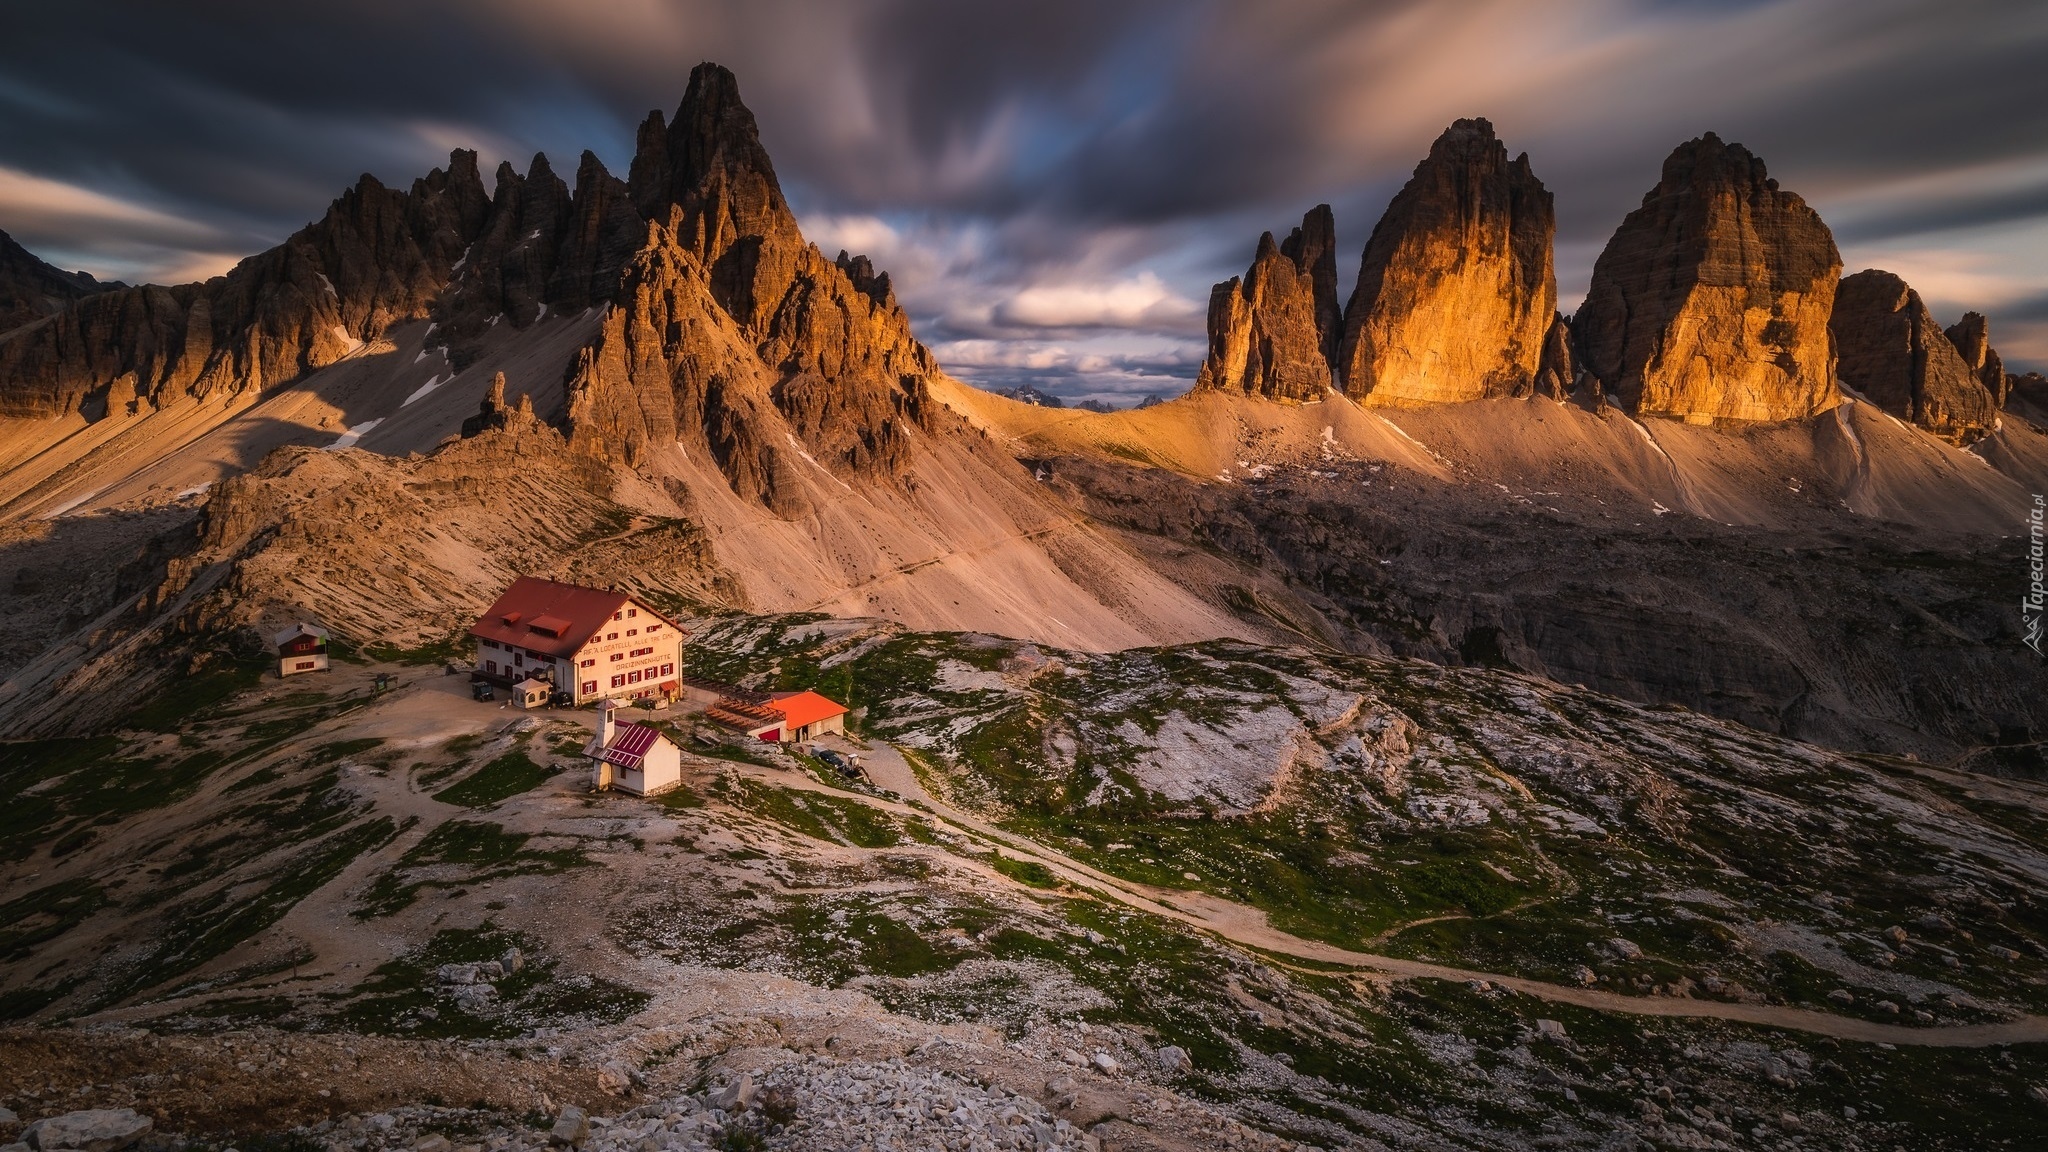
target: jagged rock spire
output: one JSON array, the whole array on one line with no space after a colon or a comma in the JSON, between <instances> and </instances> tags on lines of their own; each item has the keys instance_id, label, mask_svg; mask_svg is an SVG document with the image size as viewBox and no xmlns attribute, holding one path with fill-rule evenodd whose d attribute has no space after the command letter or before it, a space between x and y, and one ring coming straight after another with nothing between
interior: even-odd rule
<instances>
[{"instance_id":1,"label":"jagged rock spire","mask_svg":"<svg viewBox=\"0 0 2048 1152\"><path fill-rule=\"evenodd\" d=\"M1992 394L1997 405L2003 408L2010 386L2001 356L1989 345L1987 317L1972 310L1964 314L1958 323L1947 328L1945 334L1986 389Z\"/></svg>"},{"instance_id":2,"label":"jagged rock spire","mask_svg":"<svg viewBox=\"0 0 2048 1152\"><path fill-rule=\"evenodd\" d=\"M1338 334L1333 214L1327 204L1312 209L1284 243L1276 244L1270 231L1262 235L1248 273L1213 287L1208 314L1209 351L1195 385L1198 390L1225 390L1276 399L1307 400L1320 398L1332 385L1331 359Z\"/></svg>"},{"instance_id":3,"label":"jagged rock spire","mask_svg":"<svg viewBox=\"0 0 2048 1152\"><path fill-rule=\"evenodd\" d=\"M1510 161L1489 120L1460 119L1443 132L1377 224L1364 250L1360 276L1345 313L1339 373L1350 396L1371 404L1416 404L1526 394L1534 388L1556 313L1552 245L1555 227L1552 196L1532 172L1526 153Z\"/></svg>"}]
</instances>

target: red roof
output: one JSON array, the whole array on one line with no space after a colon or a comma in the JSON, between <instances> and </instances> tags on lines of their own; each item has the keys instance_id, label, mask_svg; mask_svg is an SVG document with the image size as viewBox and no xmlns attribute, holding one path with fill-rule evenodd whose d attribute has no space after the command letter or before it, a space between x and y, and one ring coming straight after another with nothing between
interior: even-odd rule
<instances>
[{"instance_id":1,"label":"red roof","mask_svg":"<svg viewBox=\"0 0 2048 1152\"><path fill-rule=\"evenodd\" d=\"M647 615L674 626L674 622L624 593L560 583L532 577L519 577L470 628L468 635L557 657L572 656L623 607L631 603Z\"/></svg>"},{"instance_id":2,"label":"red roof","mask_svg":"<svg viewBox=\"0 0 2048 1152\"><path fill-rule=\"evenodd\" d=\"M662 737L659 731L649 726L635 723L626 723L615 726L610 745L600 750L593 750L593 754L598 758L622 767L637 769L646 755Z\"/></svg>"},{"instance_id":3,"label":"red roof","mask_svg":"<svg viewBox=\"0 0 2048 1152\"><path fill-rule=\"evenodd\" d=\"M795 729L848 712L847 708L813 691L806 690L801 692L777 693L766 706L782 714L786 726Z\"/></svg>"}]
</instances>

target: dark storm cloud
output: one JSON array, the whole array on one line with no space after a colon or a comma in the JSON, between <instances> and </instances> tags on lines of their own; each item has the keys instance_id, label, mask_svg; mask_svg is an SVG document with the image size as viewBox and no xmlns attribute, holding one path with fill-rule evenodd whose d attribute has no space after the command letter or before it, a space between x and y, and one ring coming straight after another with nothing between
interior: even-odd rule
<instances>
[{"instance_id":1,"label":"dark storm cloud","mask_svg":"<svg viewBox=\"0 0 2048 1152\"><path fill-rule=\"evenodd\" d=\"M463 145L523 167L541 149L566 171L585 147L622 172L644 112L675 107L691 65L709 57L733 66L793 200L823 244L873 247L930 340L958 350L962 372L1036 373L1070 393L1090 380L1115 393L1159 370L1192 375L1208 284L1242 270L1260 230L1284 231L1318 200L1335 204L1347 279L1376 215L1442 127L1457 116L1487 115L1558 196L1561 295L1574 301L1600 244L1651 185L1672 146L1709 128L1750 146L1837 225L1849 263L1894 266L1942 308L1981 307L2018 361L2048 360L2048 328L2028 313L2048 285L2048 6L2033 0L1562 0L1538 6L1518 0L1291 0L1261 5L1080 0L1003 5L934 0L714 3L691 0L372 0L356 3L91 3L12 6L0 45L0 226L62 263L129 278L198 274L279 240L365 170L401 186Z\"/></svg>"}]
</instances>

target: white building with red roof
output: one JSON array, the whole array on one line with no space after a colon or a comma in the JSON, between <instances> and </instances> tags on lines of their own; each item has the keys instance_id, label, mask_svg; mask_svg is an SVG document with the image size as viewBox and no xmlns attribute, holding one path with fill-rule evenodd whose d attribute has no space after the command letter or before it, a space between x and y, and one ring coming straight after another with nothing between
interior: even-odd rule
<instances>
[{"instance_id":1,"label":"white building with red roof","mask_svg":"<svg viewBox=\"0 0 2048 1152\"><path fill-rule=\"evenodd\" d=\"M600 723L598 735L585 747L584 754L592 760L592 784L598 791L614 788L636 795L647 796L667 792L679 786L681 774L681 750L662 732L646 723L615 723L613 715L616 705L607 701L599 705Z\"/></svg>"},{"instance_id":2,"label":"white building with red roof","mask_svg":"<svg viewBox=\"0 0 2048 1152\"><path fill-rule=\"evenodd\" d=\"M683 629L639 599L622 592L561 583L532 577L519 577L468 630L475 643L476 670L481 677L504 686L530 678L545 678L579 705L602 699L627 699L672 696L679 692Z\"/></svg>"}]
</instances>

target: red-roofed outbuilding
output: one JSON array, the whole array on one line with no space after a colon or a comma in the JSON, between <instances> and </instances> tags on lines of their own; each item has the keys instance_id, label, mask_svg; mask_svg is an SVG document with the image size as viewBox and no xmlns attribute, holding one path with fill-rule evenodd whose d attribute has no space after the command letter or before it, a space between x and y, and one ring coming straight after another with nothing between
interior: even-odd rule
<instances>
[{"instance_id":1,"label":"red-roofed outbuilding","mask_svg":"<svg viewBox=\"0 0 2048 1152\"><path fill-rule=\"evenodd\" d=\"M476 645L476 669L482 677L503 685L531 677L548 679L578 705L595 700L671 696L679 692L683 629L639 599L622 592L555 582L534 577L519 577L468 630Z\"/></svg>"},{"instance_id":2,"label":"red-roofed outbuilding","mask_svg":"<svg viewBox=\"0 0 2048 1152\"><path fill-rule=\"evenodd\" d=\"M847 708L814 691L775 693L765 706L782 714L783 720L782 739L797 741L809 740L827 733L843 733Z\"/></svg>"}]
</instances>

